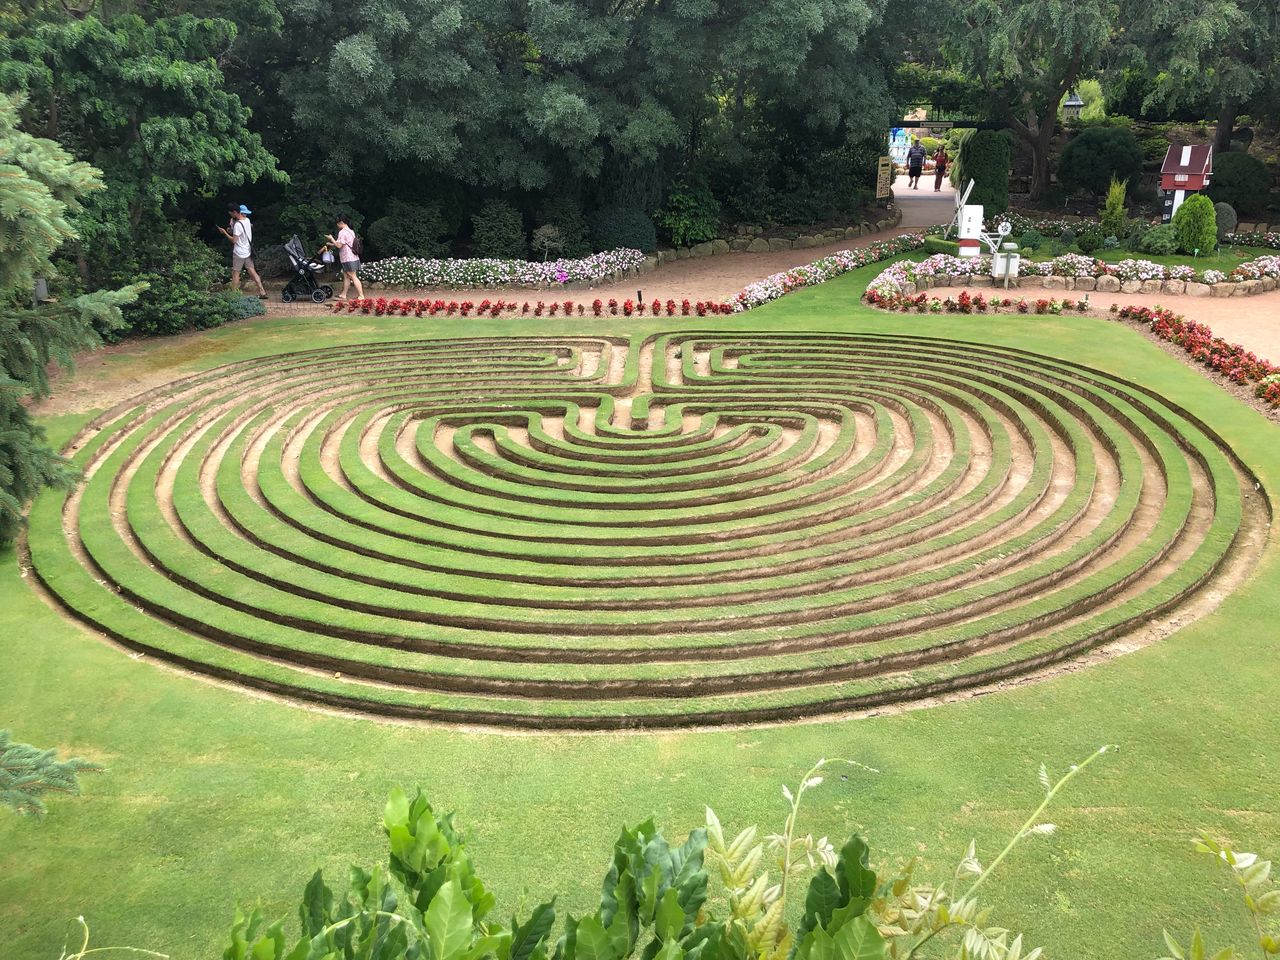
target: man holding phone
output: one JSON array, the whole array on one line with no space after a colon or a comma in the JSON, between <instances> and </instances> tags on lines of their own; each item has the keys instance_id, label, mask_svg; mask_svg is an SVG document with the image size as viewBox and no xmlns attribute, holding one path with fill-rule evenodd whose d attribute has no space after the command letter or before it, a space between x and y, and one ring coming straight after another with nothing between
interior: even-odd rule
<instances>
[{"instance_id":1,"label":"man holding phone","mask_svg":"<svg viewBox=\"0 0 1280 960\"><path fill-rule=\"evenodd\" d=\"M252 260L252 225L249 218L251 212L247 206L232 204L228 209L230 218L229 229L221 227L217 228L232 244L232 274L231 289L238 292L242 269L247 270L249 277L257 285L259 299L267 299L267 294Z\"/></svg>"}]
</instances>

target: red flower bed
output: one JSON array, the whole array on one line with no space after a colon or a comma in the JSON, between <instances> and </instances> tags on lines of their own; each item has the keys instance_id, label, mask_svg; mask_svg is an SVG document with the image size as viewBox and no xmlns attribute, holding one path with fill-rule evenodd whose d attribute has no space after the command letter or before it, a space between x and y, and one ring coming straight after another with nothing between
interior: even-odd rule
<instances>
[{"instance_id":1,"label":"red flower bed","mask_svg":"<svg viewBox=\"0 0 1280 960\"><path fill-rule=\"evenodd\" d=\"M334 301L331 308L334 313L353 313L358 310L364 314L408 316L411 311L415 317L440 315L470 317L474 311L475 316L497 318L503 313L514 313L518 310L522 316L560 316L586 316L587 305L569 300L535 303L484 299L478 305L468 301L421 300L410 298L387 299L380 297ZM645 302L628 299L620 304L615 298L605 302L597 298L590 306L592 315L599 317L607 314L630 316L645 314L675 316L678 312L684 316L728 315L733 312L730 304L721 302L683 300L678 306L675 300Z\"/></svg>"},{"instance_id":2,"label":"red flower bed","mask_svg":"<svg viewBox=\"0 0 1280 960\"><path fill-rule=\"evenodd\" d=\"M1126 306L1117 311L1122 318L1147 324L1156 337L1181 347L1195 361L1213 370L1235 383L1243 385L1253 384L1255 396L1272 406L1280 406L1280 367L1235 344L1214 335L1208 326L1187 320L1165 308Z\"/></svg>"}]
</instances>

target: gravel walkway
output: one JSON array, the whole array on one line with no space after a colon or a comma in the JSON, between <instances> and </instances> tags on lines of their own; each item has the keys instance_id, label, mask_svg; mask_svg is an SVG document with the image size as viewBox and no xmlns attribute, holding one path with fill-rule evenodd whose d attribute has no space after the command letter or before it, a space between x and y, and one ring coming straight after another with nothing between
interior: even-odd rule
<instances>
[{"instance_id":1,"label":"gravel walkway","mask_svg":"<svg viewBox=\"0 0 1280 960\"><path fill-rule=\"evenodd\" d=\"M920 191L904 191L898 202L904 216L896 230L824 246L783 252L755 253L739 252L701 258L691 258L662 265L653 272L621 282L590 289L578 289L555 295L555 299L581 301L634 298L640 290L645 300L727 300L752 281L811 262L822 256L842 250L864 247L878 240L950 220L954 212L954 193L947 183L942 192L933 193L931 186ZM471 300L477 302L485 298L524 301L551 300L551 291L527 290L383 289L366 286L366 296L408 297L420 299ZM268 304L268 315L315 315L318 307L310 303L282 304L273 292L273 297Z\"/></svg>"}]
</instances>

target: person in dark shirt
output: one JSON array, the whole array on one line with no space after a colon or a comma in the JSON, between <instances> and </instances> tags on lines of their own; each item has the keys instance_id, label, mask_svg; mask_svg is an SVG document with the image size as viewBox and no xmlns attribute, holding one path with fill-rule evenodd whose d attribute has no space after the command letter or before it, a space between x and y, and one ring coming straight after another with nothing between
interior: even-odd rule
<instances>
[{"instance_id":1,"label":"person in dark shirt","mask_svg":"<svg viewBox=\"0 0 1280 960\"><path fill-rule=\"evenodd\" d=\"M939 146L933 158L935 166L935 192L940 192L943 179L946 174L949 159L943 146Z\"/></svg>"},{"instance_id":2,"label":"person in dark shirt","mask_svg":"<svg viewBox=\"0 0 1280 960\"><path fill-rule=\"evenodd\" d=\"M907 163L909 178L909 188L918 189L927 153L918 137L914 137L912 145L907 152Z\"/></svg>"}]
</instances>

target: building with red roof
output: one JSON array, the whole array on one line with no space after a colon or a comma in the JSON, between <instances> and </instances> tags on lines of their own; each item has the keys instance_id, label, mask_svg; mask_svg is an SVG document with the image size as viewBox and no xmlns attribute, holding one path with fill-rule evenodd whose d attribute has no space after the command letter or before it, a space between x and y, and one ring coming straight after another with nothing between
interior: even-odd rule
<instances>
[{"instance_id":1,"label":"building with red roof","mask_svg":"<svg viewBox=\"0 0 1280 960\"><path fill-rule=\"evenodd\" d=\"M1182 145L1171 144L1161 166L1160 187L1164 201L1164 221L1168 222L1188 194L1201 191L1209 184L1212 174L1213 148L1211 144Z\"/></svg>"}]
</instances>

